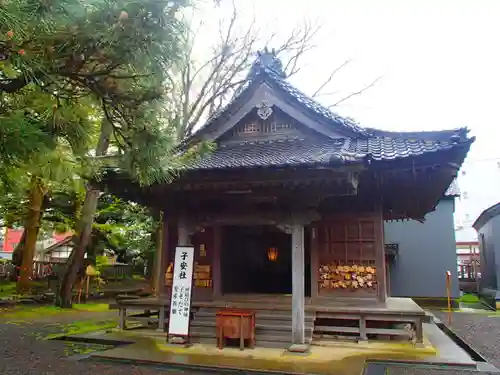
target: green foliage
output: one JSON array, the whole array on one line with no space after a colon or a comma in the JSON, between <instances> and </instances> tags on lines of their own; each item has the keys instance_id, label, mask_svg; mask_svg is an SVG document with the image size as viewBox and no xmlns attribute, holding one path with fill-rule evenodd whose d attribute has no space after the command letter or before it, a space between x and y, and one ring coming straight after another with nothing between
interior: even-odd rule
<instances>
[{"instance_id":1,"label":"green foliage","mask_svg":"<svg viewBox=\"0 0 500 375\"><path fill-rule=\"evenodd\" d=\"M0 136L0 224L23 226L26 221L27 198L33 176L43 183L45 197L40 233L74 231L83 227L82 210L85 199L86 181L98 178L104 166L123 170L139 185L171 181L208 146L198 144L182 154L178 152L175 124L164 100L166 91L171 90L166 74L183 53L183 37L186 27L179 15L188 4L186 0L92 0L84 2L77 0L0 0ZM119 199L107 193L100 196L96 214L84 218L90 226L89 217L95 217L87 252L90 259L101 254L105 249L115 251L120 261L128 262L155 251L152 237L156 223L146 208Z\"/></svg>"},{"instance_id":2,"label":"green foliage","mask_svg":"<svg viewBox=\"0 0 500 375\"><path fill-rule=\"evenodd\" d=\"M25 90L37 93L39 100L35 117L45 121L50 117L56 129L71 120L72 126L65 128L65 135L71 139L80 134L78 125L84 121L81 116L72 117L81 101L88 101L92 108L99 108L94 117L88 113L83 118L105 118L113 126L112 141L119 157L114 161L142 184L162 180L167 181L183 164L172 151L173 143L170 131L165 132L165 126L169 126L168 116L161 116L167 71L181 54L182 39L185 27L178 14L188 3L184 0L147 0L143 1L123 0L81 2L77 0L54 0L49 2L28 0L3 0L0 12L0 93L9 98L26 95ZM53 114L53 108L57 108L57 116Z\"/></svg>"},{"instance_id":3,"label":"green foliage","mask_svg":"<svg viewBox=\"0 0 500 375\"><path fill-rule=\"evenodd\" d=\"M90 244L87 252L90 258L95 257L96 265L99 261L99 256L107 249L118 255L118 260L129 264L133 259L145 257L148 252L154 251L154 245L151 240L151 234L154 230L156 223L152 218L148 209L136 204L124 201L110 194L102 194L99 200L93 226ZM48 231L55 229L61 232L75 231L78 218L77 210L81 207L82 196L79 192L69 191L53 191L47 201L44 218L44 228Z\"/></svg>"}]
</instances>

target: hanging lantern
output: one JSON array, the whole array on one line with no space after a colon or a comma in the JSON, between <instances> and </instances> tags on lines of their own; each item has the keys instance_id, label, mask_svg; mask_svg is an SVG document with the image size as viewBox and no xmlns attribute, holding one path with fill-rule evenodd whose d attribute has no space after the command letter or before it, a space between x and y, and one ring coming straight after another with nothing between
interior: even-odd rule
<instances>
[{"instance_id":1,"label":"hanging lantern","mask_svg":"<svg viewBox=\"0 0 500 375\"><path fill-rule=\"evenodd\" d=\"M278 249L274 247L272 247L268 249L268 254L267 252L268 258L269 260L274 262L275 261L277 260L278 254Z\"/></svg>"}]
</instances>

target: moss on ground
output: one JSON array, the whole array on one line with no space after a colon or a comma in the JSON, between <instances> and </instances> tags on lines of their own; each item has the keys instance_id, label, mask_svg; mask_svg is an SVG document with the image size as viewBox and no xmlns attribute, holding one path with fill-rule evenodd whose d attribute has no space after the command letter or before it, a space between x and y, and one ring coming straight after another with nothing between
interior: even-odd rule
<instances>
[{"instance_id":1,"label":"moss on ground","mask_svg":"<svg viewBox=\"0 0 500 375\"><path fill-rule=\"evenodd\" d=\"M22 297L22 295L17 294L16 286L17 288L16 282L0 282L0 298L5 298ZM48 289L47 282L45 281L34 281L30 284L32 288L41 289Z\"/></svg>"},{"instance_id":2,"label":"moss on ground","mask_svg":"<svg viewBox=\"0 0 500 375\"><path fill-rule=\"evenodd\" d=\"M60 314L67 314L77 312L102 312L109 311L109 304L95 304L89 303L87 304L74 304L72 309L63 309L52 305L44 306L34 306L26 305L20 306L0 312L0 318L9 322L8 323L24 322L42 317L53 316Z\"/></svg>"},{"instance_id":3,"label":"moss on ground","mask_svg":"<svg viewBox=\"0 0 500 375\"><path fill-rule=\"evenodd\" d=\"M9 282L7 283L0 283L0 298L7 298L16 295L16 283L14 282Z\"/></svg>"},{"instance_id":4,"label":"moss on ground","mask_svg":"<svg viewBox=\"0 0 500 375\"><path fill-rule=\"evenodd\" d=\"M60 332L47 335L42 338L46 340L55 339L59 337L85 334L100 331L111 329L116 327L117 323L113 320L105 320L101 321L95 320L83 320L81 321L77 321L70 324L57 326Z\"/></svg>"}]
</instances>

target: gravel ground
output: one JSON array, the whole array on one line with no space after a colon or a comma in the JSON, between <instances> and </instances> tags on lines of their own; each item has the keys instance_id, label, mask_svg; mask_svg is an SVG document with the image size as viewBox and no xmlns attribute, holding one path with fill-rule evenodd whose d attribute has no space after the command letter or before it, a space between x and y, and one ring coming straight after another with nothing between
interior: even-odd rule
<instances>
[{"instance_id":1,"label":"gravel ground","mask_svg":"<svg viewBox=\"0 0 500 375\"><path fill-rule=\"evenodd\" d=\"M201 375L216 374L212 372L192 371L182 371L175 369L156 368L152 366L136 366L125 364L121 364L77 361L74 355L82 355L89 351L103 349L100 345L76 344L53 340L41 341L38 337L62 331L60 325L68 324L77 320L94 319L105 320L115 318L117 313L111 312L97 312L89 313L81 312L55 316L39 317L35 320L14 324L6 322L0 315L0 375L42 375L63 374L67 375L100 374L111 375L118 374L145 375L162 374ZM490 318L483 316L460 313L454 320L453 329L479 351L496 365L500 367L500 345L497 341L496 334L500 329L500 318ZM470 375L474 372L460 371L390 367L384 375Z\"/></svg>"},{"instance_id":2,"label":"gravel ground","mask_svg":"<svg viewBox=\"0 0 500 375\"><path fill-rule=\"evenodd\" d=\"M500 369L500 341L499 337L500 331L500 315L495 315L492 311L490 316L488 313L473 313L457 312L452 314L451 329L476 351L491 363ZM443 312L432 312L435 316L442 320L443 323L447 324L447 313Z\"/></svg>"}]
</instances>

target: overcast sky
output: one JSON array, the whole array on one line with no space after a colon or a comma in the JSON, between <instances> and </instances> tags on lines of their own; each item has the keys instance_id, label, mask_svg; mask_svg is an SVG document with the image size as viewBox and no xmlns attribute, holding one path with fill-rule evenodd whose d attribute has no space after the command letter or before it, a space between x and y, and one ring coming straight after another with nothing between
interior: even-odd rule
<instances>
[{"instance_id":1,"label":"overcast sky","mask_svg":"<svg viewBox=\"0 0 500 375\"><path fill-rule=\"evenodd\" d=\"M348 58L354 61L338 74L336 79L330 86L330 90L339 92L340 96L356 90L380 76L380 81L364 94L348 101L335 110L341 114L353 117L364 126L393 130L427 130L468 127L478 139L469 155L469 170L476 173L464 183L469 191L470 219L487 206L500 200L500 186L491 188L496 179L489 177L491 172L500 174L496 161L500 161L499 131L500 121L499 105L500 75L500 0L474 0L467 1L453 0L379 0L375 1L337 0L236 0L249 18L254 13L260 26L269 30L278 30L284 37L305 18L319 22L323 28L316 41L318 47L302 61L306 66L293 82L305 92L312 93L330 71ZM488 198L479 199L475 205L471 203L485 184L491 186ZM335 98L322 98L326 104Z\"/></svg>"}]
</instances>

